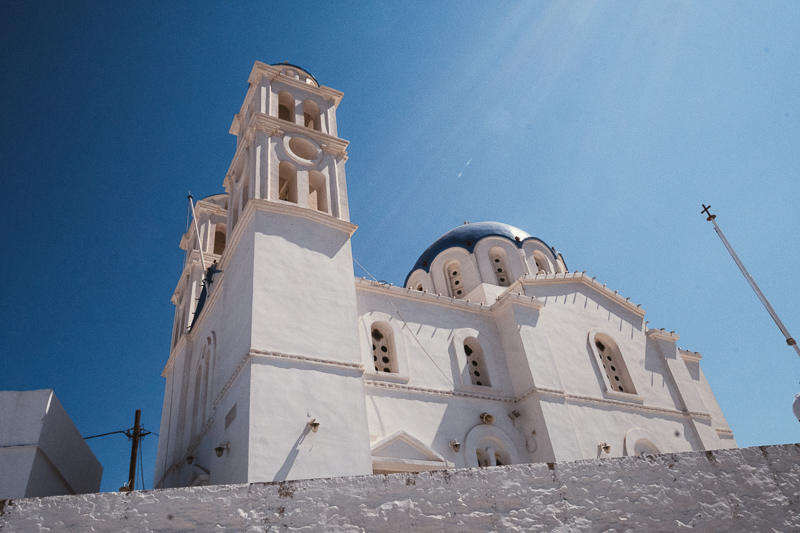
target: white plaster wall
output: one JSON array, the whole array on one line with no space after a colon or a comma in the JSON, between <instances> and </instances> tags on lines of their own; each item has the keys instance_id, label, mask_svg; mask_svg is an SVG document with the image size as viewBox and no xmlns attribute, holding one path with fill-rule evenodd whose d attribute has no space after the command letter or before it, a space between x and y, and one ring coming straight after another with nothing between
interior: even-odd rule
<instances>
[{"instance_id":1,"label":"white plaster wall","mask_svg":"<svg viewBox=\"0 0 800 533\"><path fill-rule=\"evenodd\" d=\"M461 376L464 371L454 352L453 337L458 330L472 330L483 347L490 370L492 387L467 387L474 392L507 396L511 394L510 378L505 362L505 355L494 318L486 312L464 310L413 299L398 297L388 292L379 292L357 287L359 322L370 322L373 314L378 312L406 325L397 327L402 331L410 378L408 385L418 387L428 387L444 390L463 389ZM367 337L369 328L359 328L364 368L372 368L371 340Z\"/></svg>"},{"instance_id":2,"label":"white plaster wall","mask_svg":"<svg viewBox=\"0 0 800 533\"><path fill-rule=\"evenodd\" d=\"M722 439L715 428L728 429L724 420L710 419L721 411L699 372L694 380L683 359L677 359L679 374L674 376L663 355L664 347L656 347L645 331L642 317L579 282L524 287L545 305L539 309L523 300L497 306L492 311L438 304L428 298L391 289L357 284L362 359L365 369L372 366L368 323L375 319L395 324L402 337L397 345L401 374L366 373L371 444L375 443L400 430L406 431L447 458L450 439L460 440L475 423L475 410L484 410L496 416L499 424L508 422L507 414L515 408L522 414L511 431L524 460L573 460L599 457L601 441L611 445L610 457L625 454L625 435L632 430L646 430L656 438L663 453L735 447L732 435ZM602 371L590 346L591 331L603 332L616 340L637 389L636 395L606 393ZM463 375L465 363L453 339L475 335L484 347L493 387L473 387ZM688 408L684 401L683 396L697 398ZM470 399L470 394L493 397L497 399ZM665 341L677 358L674 340ZM454 458L455 465L465 465L464 459ZM699 397L715 407L707 410ZM435 397L435 393L449 398L445 401Z\"/></svg>"},{"instance_id":3,"label":"white plaster wall","mask_svg":"<svg viewBox=\"0 0 800 533\"><path fill-rule=\"evenodd\" d=\"M225 529L240 531L404 531L425 532L454 531L549 531L568 532L623 531L671 532L687 529L706 532L759 531L800 531L800 445L785 445L731 450L500 467L244 485L235 485L0 501L0 528L6 533L47 531L148 532Z\"/></svg>"},{"instance_id":4,"label":"white plaster wall","mask_svg":"<svg viewBox=\"0 0 800 533\"><path fill-rule=\"evenodd\" d=\"M253 329L252 343L254 348L355 363L361 360L356 327L357 321L351 247L348 233L304 218L257 210L255 214L256 229L254 246Z\"/></svg>"},{"instance_id":5,"label":"white plaster wall","mask_svg":"<svg viewBox=\"0 0 800 533\"><path fill-rule=\"evenodd\" d=\"M252 415L249 420L248 481L267 481L365 474L371 473L371 465L364 398L364 389L359 369L346 368L265 357L258 357L250 366L252 378L250 401ZM311 431L309 423L312 418L320 424L316 432ZM231 453L238 453L232 446Z\"/></svg>"},{"instance_id":6,"label":"white plaster wall","mask_svg":"<svg viewBox=\"0 0 800 533\"><path fill-rule=\"evenodd\" d=\"M103 469L50 388L32 391L0 391L0 498L85 493L99 490Z\"/></svg>"}]
</instances>

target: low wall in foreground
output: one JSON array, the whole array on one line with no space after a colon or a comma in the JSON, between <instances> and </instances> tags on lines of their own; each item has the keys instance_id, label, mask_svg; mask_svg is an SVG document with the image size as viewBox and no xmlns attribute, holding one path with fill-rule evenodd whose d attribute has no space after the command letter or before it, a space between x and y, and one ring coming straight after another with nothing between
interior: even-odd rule
<instances>
[{"instance_id":1,"label":"low wall in foreground","mask_svg":"<svg viewBox=\"0 0 800 533\"><path fill-rule=\"evenodd\" d=\"M143 491L128 494L108 493L0 501L0 531L7 533L22 531L177 532L186 530L289 531L304 528L309 531L636 531L674 531L689 527L703 532L760 531L800 531L800 444L544 464L530 464L477 469L463 469L411 474L399 474Z\"/></svg>"}]
</instances>

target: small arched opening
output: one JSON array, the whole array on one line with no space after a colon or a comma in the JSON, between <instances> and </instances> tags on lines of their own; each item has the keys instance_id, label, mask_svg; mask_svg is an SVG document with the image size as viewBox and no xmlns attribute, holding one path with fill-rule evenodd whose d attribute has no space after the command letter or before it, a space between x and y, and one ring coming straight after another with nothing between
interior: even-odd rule
<instances>
[{"instance_id":1,"label":"small arched opening","mask_svg":"<svg viewBox=\"0 0 800 533\"><path fill-rule=\"evenodd\" d=\"M297 172L295 166L288 162L281 161L279 167L278 199L284 201L295 203L297 203Z\"/></svg>"},{"instance_id":2,"label":"small arched opening","mask_svg":"<svg viewBox=\"0 0 800 533\"><path fill-rule=\"evenodd\" d=\"M328 209L326 178L321 172L314 170L310 170L308 174L309 190L309 197L308 199L309 207L316 210L327 213Z\"/></svg>"},{"instance_id":3,"label":"small arched opening","mask_svg":"<svg viewBox=\"0 0 800 533\"><path fill-rule=\"evenodd\" d=\"M278 118L284 120L291 122L295 122L295 101L293 96L288 91L282 91L279 93L278 112Z\"/></svg>"},{"instance_id":4,"label":"small arched opening","mask_svg":"<svg viewBox=\"0 0 800 533\"><path fill-rule=\"evenodd\" d=\"M398 371L396 356L396 351L391 327L387 323L377 322L371 325L370 332L374 366L376 372L393 373L397 373Z\"/></svg>"},{"instance_id":5,"label":"small arched opening","mask_svg":"<svg viewBox=\"0 0 800 533\"><path fill-rule=\"evenodd\" d=\"M445 272L448 280L450 292L453 298L462 299L465 295L465 290L460 262L455 260L448 263L445 267Z\"/></svg>"},{"instance_id":6,"label":"small arched opening","mask_svg":"<svg viewBox=\"0 0 800 533\"><path fill-rule=\"evenodd\" d=\"M467 363L467 367L472 385L481 386L491 386L488 373L486 367L484 353L480 343L475 337L470 337L464 340L463 348Z\"/></svg>"},{"instance_id":7,"label":"small arched opening","mask_svg":"<svg viewBox=\"0 0 800 533\"><path fill-rule=\"evenodd\" d=\"M224 224L217 224L215 229L215 233L213 249L213 253L217 255L221 255L225 249L226 239L226 229Z\"/></svg>"},{"instance_id":8,"label":"small arched opening","mask_svg":"<svg viewBox=\"0 0 800 533\"><path fill-rule=\"evenodd\" d=\"M607 335L599 333L594 336L592 341L603 370L607 378L608 385L612 391L633 394L637 394L621 352L616 343Z\"/></svg>"},{"instance_id":9,"label":"small arched opening","mask_svg":"<svg viewBox=\"0 0 800 533\"><path fill-rule=\"evenodd\" d=\"M552 267L551 269L550 263L542 252L537 251L533 253L533 258L535 265L537 274L547 274L552 272Z\"/></svg>"},{"instance_id":10,"label":"small arched opening","mask_svg":"<svg viewBox=\"0 0 800 533\"><path fill-rule=\"evenodd\" d=\"M304 123L305 127L315 130L321 131L320 110L319 106L313 100L305 100L303 103Z\"/></svg>"},{"instance_id":11,"label":"small arched opening","mask_svg":"<svg viewBox=\"0 0 800 533\"><path fill-rule=\"evenodd\" d=\"M489 253L490 261L497 284L503 287L507 287L511 285L510 273L508 270L505 251L500 248L492 248Z\"/></svg>"}]
</instances>

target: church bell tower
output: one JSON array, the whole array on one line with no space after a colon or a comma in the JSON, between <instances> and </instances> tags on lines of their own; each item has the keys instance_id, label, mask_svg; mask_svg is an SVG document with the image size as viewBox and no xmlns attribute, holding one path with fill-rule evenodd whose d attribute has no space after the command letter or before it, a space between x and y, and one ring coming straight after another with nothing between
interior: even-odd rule
<instances>
[{"instance_id":1,"label":"church bell tower","mask_svg":"<svg viewBox=\"0 0 800 533\"><path fill-rule=\"evenodd\" d=\"M229 132L237 136L236 152L224 181L226 193L198 202L198 220L209 202L226 209L224 249L218 245L219 239L196 239L188 231L181 244L187 249L187 270L191 268L193 249L205 249L207 259L218 260L213 277L205 280L206 292L197 287L199 276L183 276L173 301L192 300L183 294L201 294L202 302L176 311L176 335L164 376L167 382L156 478L159 487L268 481L372 473L371 466L350 239L356 228L349 220L345 172L347 142L337 136L336 110L343 93L321 85L309 72L291 64L255 64L249 78L249 90Z\"/></svg>"}]
</instances>

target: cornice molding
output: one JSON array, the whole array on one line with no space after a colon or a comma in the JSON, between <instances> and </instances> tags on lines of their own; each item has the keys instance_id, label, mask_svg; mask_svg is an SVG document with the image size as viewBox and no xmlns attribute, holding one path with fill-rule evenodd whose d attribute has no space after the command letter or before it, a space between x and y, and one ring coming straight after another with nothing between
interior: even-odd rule
<instances>
[{"instance_id":1,"label":"cornice molding","mask_svg":"<svg viewBox=\"0 0 800 533\"><path fill-rule=\"evenodd\" d=\"M518 292L510 292L506 291L498 297L495 303L490 306L493 311L501 311L512 306L521 306L537 310L541 310L545 306L544 302L534 297L525 295Z\"/></svg>"},{"instance_id":2,"label":"cornice molding","mask_svg":"<svg viewBox=\"0 0 800 533\"><path fill-rule=\"evenodd\" d=\"M676 417L686 417L698 419L711 420L711 415L707 413L687 411L645 405L638 403L608 398L600 398L568 393L562 390L545 388L531 388L516 401L521 401L526 398L535 393L546 396L556 397L575 402L605 405L611 405L623 409L634 410L661 414Z\"/></svg>"},{"instance_id":3,"label":"cornice molding","mask_svg":"<svg viewBox=\"0 0 800 533\"><path fill-rule=\"evenodd\" d=\"M304 218L324 225L352 236L359 226L308 207L302 207L294 203L261 199L249 199L245 212L252 206L253 212L257 209L262 211L291 216L298 218ZM239 224L245 219L244 214Z\"/></svg>"},{"instance_id":4,"label":"cornice molding","mask_svg":"<svg viewBox=\"0 0 800 533\"><path fill-rule=\"evenodd\" d=\"M363 289L378 293L384 293L388 292L392 296L425 302L448 307L461 309L470 312L491 315L491 308L481 303L470 302L469 300L462 300L438 294L401 287L370 280L362 277L360 278L355 278L356 290Z\"/></svg>"},{"instance_id":5,"label":"cornice molding","mask_svg":"<svg viewBox=\"0 0 800 533\"><path fill-rule=\"evenodd\" d=\"M291 360L308 364L335 367L352 370L363 373L364 367L362 363L349 363L331 359L294 354L289 354L280 352L255 349L251 349L249 353L252 358L265 358Z\"/></svg>"},{"instance_id":6,"label":"cornice molding","mask_svg":"<svg viewBox=\"0 0 800 533\"><path fill-rule=\"evenodd\" d=\"M291 77L281 74L281 70L287 66L281 65L270 65L257 61L254 65L248 78L248 82L251 86L256 84L260 81L261 77L266 77L271 81L277 79L286 84L299 89L302 89L320 96L327 100L333 101L337 107L344 93L323 85L314 85L303 82Z\"/></svg>"},{"instance_id":7,"label":"cornice molding","mask_svg":"<svg viewBox=\"0 0 800 533\"><path fill-rule=\"evenodd\" d=\"M240 165L240 161L244 156L245 150L253 144L257 131L272 137L282 137L286 135L299 135L307 137L313 140L320 146L321 150L347 162L348 157L346 149L349 144L349 141L298 124L260 113L254 113L246 127L242 141L237 144L236 150L225 176L223 183L226 193L230 194L234 181L233 177Z\"/></svg>"},{"instance_id":8,"label":"cornice molding","mask_svg":"<svg viewBox=\"0 0 800 533\"><path fill-rule=\"evenodd\" d=\"M662 328L660 329L648 329L646 332L646 336L651 339L663 340L675 343L680 338L674 331L668 332Z\"/></svg>"},{"instance_id":9,"label":"cornice molding","mask_svg":"<svg viewBox=\"0 0 800 533\"><path fill-rule=\"evenodd\" d=\"M702 359L702 355L697 352L693 352L679 348L678 351L679 354L684 361L698 362Z\"/></svg>"},{"instance_id":10,"label":"cornice molding","mask_svg":"<svg viewBox=\"0 0 800 533\"><path fill-rule=\"evenodd\" d=\"M204 201L205 200L199 200L195 205L196 212L201 213L207 213L213 215L227 216L227 210L223 207L213 203ZM219 194L225 194L224 192Z\"/></svg>"},{"instance_id":11,"label":"cornice molding","mask_svg":"<svg viewBox=\"0 0 800 533\"><path fill-rule=\"evenodd\" d=\"M257 349L251 348L240 361L213 401L213 406L215 409L230 389L237 378L246 365L254 359L265 359L286 360L304 364L320 366L341 368L362 374L364 370L363 363L349 363L326 358L305 356L298 354L290 354L281 352Z\"/></svg>"},{"instance_id":12,"label":"cornice molding","mask_svg":"<svg viewBox=\"0 0 800 533\"><path fill-rule=\"evenodd\" d=\"M600 294L617 303L640 317L644 317L645 312L640 305L633 304L629 298L623 298L617 291L613 291L604 284L599 283L596 278L587 276L584 272L566 272L568 273L542 274L529 274L522 277L518 280L523 286L529 286L549 284L558 284L581 283L586 286L591 288Z\"/></svg>"},{"instance_id":13,"label":"cornice molding","mask_svg":"<svg viewBox=\"0 0 800 533\"><path fill-rule=\"evenodd\" d=\"M412 386L404 384L373 380L364 380L365 387L366 386L378 389L385 389L400 390L413 393L441 396L458 397L498 401L506 403L512 403L516 401L514 398L504 396L483 394L474 393L462 391L427 388Z\"/></svg>"}]
</instances>

